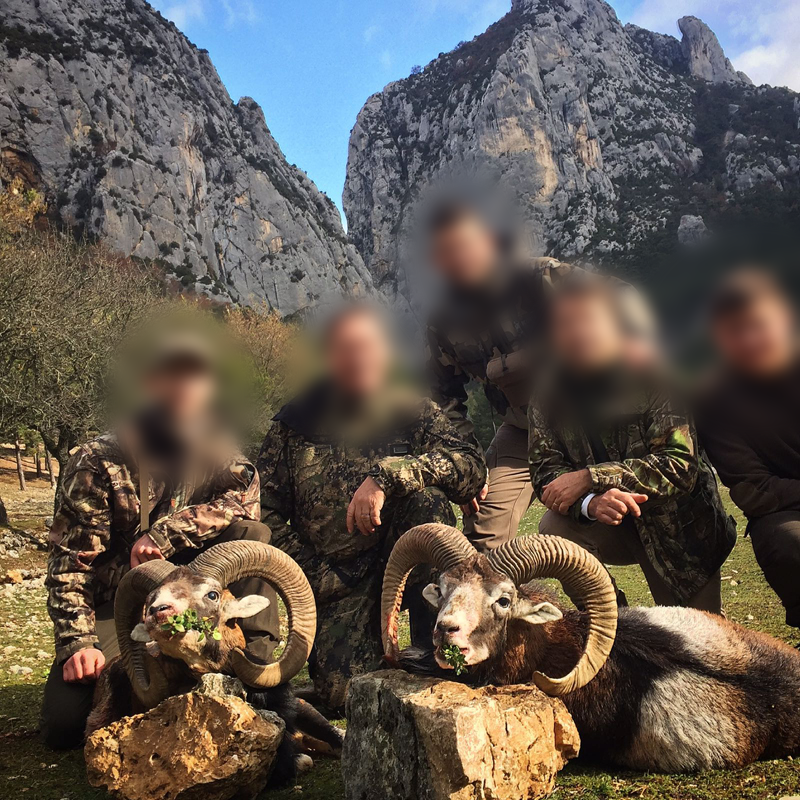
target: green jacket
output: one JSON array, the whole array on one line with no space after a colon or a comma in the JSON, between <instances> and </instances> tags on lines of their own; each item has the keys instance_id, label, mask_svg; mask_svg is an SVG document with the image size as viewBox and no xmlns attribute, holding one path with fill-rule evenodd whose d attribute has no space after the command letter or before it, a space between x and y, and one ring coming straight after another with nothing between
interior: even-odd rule
<instances>
[{"instance_id":1,"label":"green jacket","mask_svg":"<svg viewBox=\"0 0 800 800\"><path fill-rule=\"evenodd\" d=\"M476 447L463 441L438 406L433 401L407 398L381 401L379 418L367 422L361 435L346 436L343 432L346 423L332 407L325 387L318 387L281 409L266 437L256 464L262 480L261 497L262 521L272 529L273 543L293 557L307 573L319 603L345 594L372 570L381 569L387 537L404 531L387 531L393 501L428 488L439 488L453 503L467 503L485 483L485 464ZM346 515L350 500L369 473L387 493L383 525L369 536L347 532Z\"/></svg>"},{"instance_id":2,"label":"green jacket","mask_svg":"<svg viewBox=\"0 0 800 800\"><path fill-rule=\"evenodd\" d=\"M593 493L602 493L612 488L648 495L648 501L642 505L642 516L633 520L649 560L677 597L686 602L704 586L731 552L736 540L736 523L724 511L714 475L698 447L695 428L667 381L657 375L634 377L627 375L613 393L605 423L595 433L602 441L608 460L598 459L584 425L577 421L558 389L543 387L529 407L529 462L534 490L540 499L545 486L562 473L588 468L591 475ZM589 522L581 514L579 499L570 511L576 520Z\"/></svg>"}]
</instances>

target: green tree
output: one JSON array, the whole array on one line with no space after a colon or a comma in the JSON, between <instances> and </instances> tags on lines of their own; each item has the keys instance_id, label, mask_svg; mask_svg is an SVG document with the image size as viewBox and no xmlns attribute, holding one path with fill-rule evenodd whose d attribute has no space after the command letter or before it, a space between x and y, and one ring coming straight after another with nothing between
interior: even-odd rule
<instances>
[{"instance_id":1,"label":"green tree","mask_svg":"<svg viewBox=\"0 0 800 800\"><path fill-rule=\"evenodd\" d=\"M51 229L11 228L0 218L0 431L31 427L40 433L45 446L63 469L72 448L105 424L108 405L109 381L119 350L131 333L164 301L156 275L141 264L115 256L102 247ZM60 496L60 478L56 494Z\"/></svg>"}]
</instances>

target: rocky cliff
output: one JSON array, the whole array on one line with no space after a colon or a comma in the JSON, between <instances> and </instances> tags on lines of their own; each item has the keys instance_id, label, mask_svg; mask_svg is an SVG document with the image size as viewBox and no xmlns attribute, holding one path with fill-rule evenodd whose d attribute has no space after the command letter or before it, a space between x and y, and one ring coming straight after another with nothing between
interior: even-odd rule
<instances>
[{"instance_id":1,"label":"rocky cliff","mask_svg":"<svg viewBox=\"0 0 800 800\"><path fill-rule=\"evenodd\" d=\"M205 51L199 50L172 24L142 0L3 0L0 21L0 185L16 175L47 193L51 210L60 220L106 240L116 251L157 262L188 289L246 304L265 302L285 314L301 312L332 292L358 294L371 291L371 279L355 249L346 238L335 206L301 170L287 164L257 104L248 97L233 104Z\"/></svg>"},{"instance_id":2,"label":"rocky cliff","mask_svg":"<svg viewBox=\"0 0 800 800\"><path fill-rule=\"evenodd\" d=\"M751 86L749 78L733 69L712 32L698 18L681 19L682 40L621 23L604 0L514 0L511 11L483 34L432 61L424 69L370 97L359 114L351 135L344 203L349 232L377 281L386 291L410 294L404 272L410 253L408 245L416 211L429 188L468 174L501 186L520 208L539 253L628 264L631 270L643 269L651 254L677 245L680 219L693 215L713 229L716 218L735 205L738 210L757 192L797 198L800 145L798 96L787 90Z\"/></svg>"}]
</instances>

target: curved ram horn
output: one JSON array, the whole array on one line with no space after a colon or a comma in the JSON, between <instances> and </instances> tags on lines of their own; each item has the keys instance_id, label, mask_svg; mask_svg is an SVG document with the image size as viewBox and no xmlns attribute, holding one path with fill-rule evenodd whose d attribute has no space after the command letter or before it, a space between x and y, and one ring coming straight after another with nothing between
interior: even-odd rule
<instances>
[{"instance_id":1,"label":"curved ram horn","mask_svg":"<svg viewBox=\"0 0 800 800\"><path fill-rule=\"evenodd\" d=\"M144 643L131 640L131 634L135 626L142 621L144 603L149 593L156 588L178 568L164 560L155 560L141 564L124 575L117 589L114 605L114 614L117 637L121 658L136 696L148 708L154 707L169 695L167 680L158 660L148 654Z\"/></svg>"},{"instance_id":2,"label":"curved ram horn","mask_svg":"<svg viewBox=\"0 0 800 800\"><path fill-rule=\"evenodd\" d=\"M382 639L385 655L390 662L395 661L399 654L397 620L401 608L403 594L408 576L415 566L428 563L443 572L476 554L475 548L458 529L442 524L424 524L411 529L399 538L390 555L384 575L381 602Z\"/></svg>"},{"instance_id":3,"label":"curved ram horn","mask_svg":"<svg viewBox=\"0 0 800 800\"><path fill-rule=\"evenodd\" d=\"M509 576L518 587L536 578L555 578L561 582L566 592L572 599L583 603L589 618L589 631L584 651L575 667L565 676L553 679L540 672L534 673L534 681L539 688L551 695L563 695L580 688L592 680L608 658L615 640L618 612L615 592L609 573L595 557L575 543L555 536L538 535L529 537L520 537L504 544L489 554L489 560L495 568Z\"/></svg>"},{"instance_id":4,"label":"curved ram horn","mask_svg":"<svg viewBox=\"0 0 800 800\"><path fill-rule=\"evenodd\" d=\"M286 647L277 662L265 665L252 662L240 648L231 653L231 664L237 676L246 684L253 687L270 688L287 682L302 669L311 651L316 632L316 607L312 590L303 572L294 560L280 550L264 543L249 541L234 541L213 546L195 558L189 567L194 572L214 578L224 587L244 578L258 577L270 583L286 603L289 621L289 634Z\"/></svg>"}]
</instances>

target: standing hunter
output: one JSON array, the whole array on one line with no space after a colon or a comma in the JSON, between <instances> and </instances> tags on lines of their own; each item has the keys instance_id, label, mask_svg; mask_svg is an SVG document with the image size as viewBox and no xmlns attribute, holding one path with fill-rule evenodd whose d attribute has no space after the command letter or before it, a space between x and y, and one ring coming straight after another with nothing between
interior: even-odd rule
<instances>
[{"instance_id":1,"label":"standing hunter","mask_svg":"<svg viewBox=\"0 0 800 800\"><path fill-rule=\"evenodd\" d=\"M273 531L273 542L298 562L310 581L317 602L318 629L309 664L316 700L335 712L343 709L347 684L352 675L377 669L382 658L379 608L383 571L396 539L414 525L432 522L454 525L456 521L451 503L466 504L485 482L485 468L478 448L462 439L436 404L396 385L391 376L394 360L389 335L378 312L360 305L341 310L328 323L322 338L325 378L282 408L265 440L258 461L262 487L262 520ZM412 576L408 602L412 641L429 646L435 618L420 593L427 576Z\"/></svg>"},{"instance_id":2,"label":"standing hunter","mask_svg":"<svg viewBox=\"0 0 800 800\"><path fill-rule=\"evenodd\" d=\"M214 410L217 391L216 360L206 343L192 335L180 334L161 340L137 377L137 388L143 396L143 410L113 431L97 437L78 448L65 467L63 496L51 529L47 580L49 613L54 623L56 657L46 683L40 730L45 743L56 750L81 746L96 682L107 661L119 654L112 605L116 588L126 571L148 560L165 559L178 564L186 564L202 549L219 542L243 539L270 543L270 530L259 521L259 480L255 468L238 450L219 427ZM246 579L230 587L234 594L263 594L271 599L270 607L242 623L250 654L267 662L280 637L276 593L260 579ZM148 486L146 509L141 509L142 486Z\"/></svg>"},{"instance_id":3,"label":"standing hunter","mask_svg":"<svg viewBox=\"0 0 800 800\"><path fill-rule=\"evenodd\" d=\"M528 403L539 367L543 363L549 298L555 285L576 268L551 258L522 259L511 255L502 238L477 208L461 202L442 203L430 216L427 233L430 262L445 284L444 296L428 322L429 371L432 395L465 440L476 443L474 427L467 415L468 383L475 381L482 385L496 425L496 434L485 454L489 479L478 494L463 506L466 536L480 549L493 549L517 535L521 519L535 498L528 465ZM609 278L625 318L630 358L640 359L652 357L652 332L649 314L637 293L628 284Z\"/></svg>"}]
</instances>

